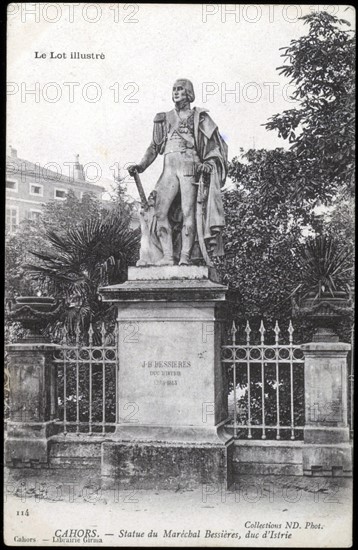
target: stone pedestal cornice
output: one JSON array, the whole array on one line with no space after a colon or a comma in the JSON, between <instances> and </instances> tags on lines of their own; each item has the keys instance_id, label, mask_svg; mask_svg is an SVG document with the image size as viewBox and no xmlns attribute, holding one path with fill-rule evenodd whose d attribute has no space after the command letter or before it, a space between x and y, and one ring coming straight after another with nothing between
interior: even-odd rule
<instances>
[{"instance_id":1,"label":"stone pedestal cornice","mask_svg":"<svg viewBox=\"0 0 358 550\"><path fill-rule=\"evenodd\" d=\"M162 267L155 267L129 268L128 275L128 281L123 284L102 287L99 292L104 302L172 302L176 301L183 302L223 302L225 298L227 287L217 282L218 278L216 272L210 268L203 266L166 266Z\"/></svg>"}]
</instances>

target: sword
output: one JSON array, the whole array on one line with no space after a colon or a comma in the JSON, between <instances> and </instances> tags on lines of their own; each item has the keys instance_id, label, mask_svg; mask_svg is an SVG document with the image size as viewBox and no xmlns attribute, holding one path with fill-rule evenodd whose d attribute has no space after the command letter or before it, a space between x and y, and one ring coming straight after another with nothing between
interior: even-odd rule
<instances>
[{"instance_id":1,"label":"sword","mask_svg":"<svg viewBox=\"0 0 358 550\"><path fill-rule=\"evenodd\" d=\"M133 176L140 196L141 202L143 208L147 208L148 207L148 203L142 184L138 173L136 170L133 172Z\"/></svg>"},{"instance_id":2,"label":"sword","mask_svg":"<svg viewBox=\"0 0 358 550\"><path fill-rule=\"evenodd\" d=\"M203 205L205 198L205 191L203 179L202 174L199 181L197 201L196 210L196 222L198 238L199 246L204 260L207 266L212 267L213 265L207 253L204 239L203 228Z\"/></svg>"}]
</instances>

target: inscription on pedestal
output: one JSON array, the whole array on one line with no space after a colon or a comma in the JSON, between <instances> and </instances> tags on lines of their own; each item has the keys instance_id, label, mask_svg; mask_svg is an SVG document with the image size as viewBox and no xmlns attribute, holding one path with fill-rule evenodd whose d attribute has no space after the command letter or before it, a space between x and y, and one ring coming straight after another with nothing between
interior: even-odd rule
<instances>
[{"instance_id":1,"label":"inscription on pedestal","mask_svg":"<svg viewBox=\"0 0 358 550\"><path fill-rule=\"evenodd\" d=\"M161 361L151 360L142 362L141 367L148 373L150 378L156 386L176 386L180 384L183 369L190 369L191 365L191 361Z\"/></svg>"}]
</instances>

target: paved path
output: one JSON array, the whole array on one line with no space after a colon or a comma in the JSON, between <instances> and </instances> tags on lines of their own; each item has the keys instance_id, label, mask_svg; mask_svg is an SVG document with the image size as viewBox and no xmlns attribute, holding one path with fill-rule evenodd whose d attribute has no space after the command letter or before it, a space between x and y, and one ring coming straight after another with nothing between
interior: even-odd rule
<instances>
[{"instance_id":1,"label":"paved path","mask_svg":"<svg viewBox=\"0 0 358 550\"><path fill-rule=\"evenodd\" d=\"M348 547L351 543L351 480L346 478L319 478L263 476L259 477L245 476L229 491L218 485L205 485L191 491L137 490L101 490L95 480L88 477L76 482L64 484L59 474L54 477L39 480L34 474L23 479L19 474L7 479L5 487L6 498L5 511L5 540L7 544L23 546L32 545L130 546L245 546L298 547L302 546L323 547Z\"/></svg>"}]
</instances>

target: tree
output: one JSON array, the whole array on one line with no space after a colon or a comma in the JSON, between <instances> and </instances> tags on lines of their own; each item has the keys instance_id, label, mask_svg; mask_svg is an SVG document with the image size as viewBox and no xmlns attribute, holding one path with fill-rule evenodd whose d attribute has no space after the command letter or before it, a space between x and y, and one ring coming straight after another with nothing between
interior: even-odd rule
<instances>
[{"instance_id":1,"label":"tree","mask_svg":"<svg viewBox=\"0 0 358 550\"><path fill-rule=\"evenodd\" d=\"M52 295L63 300L63 312L56 324L65 323L70 331L74 331L78 322L82 328L88 328L89 322L96 323L105 319L110 306L101 302L98 295L98 290L100 286L124 282L126 278L127 267L134 264L138 256L139 231L129 229L126 217L118 218L116 211L111 211L100 217L93 217L82 221L62 234L51 230L46 230L46 236L52 248L48 253L32 252L38 260L37 264L29 264L25 267L31 274L33 278L47 283Z\"/></svg>"},{"instance_id":2,"label":"tree","mask_svg":"<svg viewBox=\"0 0 358 550\"><path fill-rule=\"evenodd\" d=\"M234 299L236 317L242 320L246 317L255 318L287 320L291 314L290 295L299 282L298 249L310 231L314 234L334 232L338 217L350 207L342 202L353 193L352 181L354 165L353 153L354 81L355 39L351 32L341 28L347 23L324 12L307 15L303 19L309 27L309 33L282 49L286 64L279 68L280 73L290 78L296 89L292 96L298 103L297 107L273 116L265 125L268 130L277 130L280 137L290 140L290 150L251 150L232 160L228 173L237 186L236 191L226 193L224 200L227 227L224 234L226 255L218 264L224 281L228 284ZM335 205L335 213L328 225L333 224L330 230L314 209L321 203ZM341 227L342 240L346 231Z\"/></svg>"},{"instance_id":3,"label":"tree","mask_svg":"<svg viewBox=\"0 0 358 550\"><path fill-rule=\"evenodd\" d=\"M7 233L5 237L5 294L7 300L14 300L17 296L32 295L40 290L38 284L29 275L23 267L30 260L32 256L28 249L41 251L45 245L39 230L37 222L26 220L20 224L18 231L14 234Z\"/></svg>"},{"instance_id":4,"label":"tree","mask_svg":"<svg viewBox=\"0 0 358 550\"><path fill-rule=\"evenodd\" d=\"M354 263L355 224L355 209L353 201L345 198L342 194L338 194L334 203L332 210L324 215L322 222L322 230L336 239L340 243L341 247L348 247L351 254L352 267Z\"/></svg>"},{"instance_id":5,"label":"tree","mask_svg":"<svg viewBox=\"0 0 358 550\"><path fill-rule=\"evenodd\" d=\"M7 237L6 248L6 289L9 300L19 295L40 293L57 297L62 303L61 312L55 324L49 328L53 337L59 336L59 331L64 325L72 332L78 322L82 328L87 328L90 321L98 323L110 316L110 307L101 303L97 292L100 285L119 283L125 280L127 266L135 263L138 256L139 240L139 230L129 229L130 210L119 201L105 203L88 194L81 201L71 192L63 203L51 202L45 205L43 215L39 223L24 221L16 234Z\"/></svg>"},{"instance_id":6,"label":"tree","mask_svg":"<svg viewBox=\"0 0 358 550\"><path fill-rule=\"evenodd\" d=\"M282 48L286 64L278 68L280 73L290 78L296 89L291 96L298 101L298 106L275 115L265 125L268 130L277 130L279 136L289 140L291 144L291 152L296 155L299 176L296 180L296 187L306 193L308 199L313 199L317 202L329 203L338 190L343 190L347 196L353 195L354 164L355 89L354 84L355 54L355 36L352 32L341 27L350 24L323 11L302 17L305 24L309 25L309 33L296 40L292 40L290 46Z\"/></svg>"},{"instance_id":7,"label":"tree","mask_svg":"<svg viewBox=\"0 0 358 550\"><path fill-rule=\"evenodd\" d=\"M291 314L290 294L298 282L297 264L294 253L302 238L302 231L304 224L309 222L313 215L302 203L301 199L293 200L291 194L290 173L294 171L294 164L291 153L280 150L269 151L263 150L257 151L250 150L242 157L243 163L236 157L230 164L229 175L237 185L236 190L226 192L223 197L226 219L226 227L224 232L225 256L216 263L221 274L223 282L228 284L233 305L232 315L242 326L248 318L258 325L262 318L271 327L276 319L287 327Z\"/></svg>"},{"instance_id":8,"label":"tree","mask_svg":"<svg viewBox=\"0 0 358 550\"><path fill-rule=\"evenodd\" d=\"M44 250L45 246L45 242L39 233L37 221L25 220L20 226L16 234L11 234L7 232L5 236L5 268L4 272L5 296L5 302L7 307L11 308L11 303L19 296L34 295L41 291L41 286L37 281L33 280L24 267L25 263L30 260L32 256L29 251L29 247L33 250ZM5 316L5 341L9 343L23 336L24 330L19 323L10 322Z\"/></svg>"},{"instance_id":9,"label":"tree","mask_svg":"<svg viewBox=\"0 0 358 550\"><path fill-rule=\"evenodd\" d=\"M78 198L73 191L70 190L64 201L52 200L47 203L44 208L39 227L40 234L44 234L48 230L52 230L58 232L66 231L70 228L77 226L82 222L89 219L100 216L111 208L118 207L119 202L108 202L108 205L101 201L92 193L84 193L82 199Z\"/></svg>"},{"instance_id":10,"label":"tree","mask_svg":"<svg viewBox=\"0 0 358 550\"><path fill-rule=\"evenodd\" d=\"M350 296L354 310L355 294L355 279L354 275L355 257L355 208L352 200L348 200L340 193L336 198L333 209L323 218L322 231L336 241L341 250L347 250L349 254L350 274L348 282L350 289ZM339 328L342 341L351 342L353 350L354 338L354 317Z\"/></svg>"},{"instance_id":11,"label":"tree","mask_svg":"<svg viewBox=\"0 0 358 550\"><path fill-rule=\"evenodd\" d=\"M21 295L32 295L37 292L49 293L48 289L38 280L33 279L25 268L26 264L34 261L33 252L46 252L50 250L51 246L46 236L46 231L52 230L64 234L70 227L75 227L83 221L95 217L99 217L111 208L118 208L115 203L110 203L107 207L91 193L85 194L81 201L71 190L64 201L51 201L44 205L43 213L36 222L28 219L21 222L17 231L13 234L7 233L5 237L5 288L7 299L11 300Z\"/></svg>"}]
</instances>

